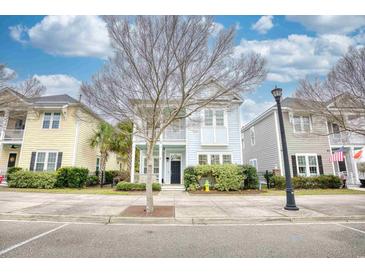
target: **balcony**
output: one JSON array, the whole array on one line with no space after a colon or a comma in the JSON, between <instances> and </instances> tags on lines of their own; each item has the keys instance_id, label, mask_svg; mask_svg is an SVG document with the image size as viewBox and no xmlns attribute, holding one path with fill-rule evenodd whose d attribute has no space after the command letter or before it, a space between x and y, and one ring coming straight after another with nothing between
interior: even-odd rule
<instances>
[{"instance_id":1,"label":"balcony","mask_svg":"<svg viewBox=\"0 0 365 274\"><path fill-rule=\"evenodd\" d=\"M186 129L184 128L175 128L171 127L173 128L167 128L164 133L163 138L164 141L185 141L186 137Z\"/></svg>"},{"instance_id":2,"label":"balcony","mask_svg":"<svg viewBox=\"0 0 365 274\"><path fill-rule=\"evenodd\" d=\"M16 129L5 129L7 130L2 130L1 133L0 141L1 141L4 143L19 143L23 141L24 130Z\"/></svg>"},{"instance_id":3,"label":"balcony","mask_svg":"<svg viewBox=\"0 0 365 274\"><path fill-rule=\"evenodd\" d=\"M351 145L349 144L356 145L361 145L365 144L365 136L358 134L350 132L340 132L342 133L337 133L329 135L331 145Z\"/></svg>"}]
</instances>

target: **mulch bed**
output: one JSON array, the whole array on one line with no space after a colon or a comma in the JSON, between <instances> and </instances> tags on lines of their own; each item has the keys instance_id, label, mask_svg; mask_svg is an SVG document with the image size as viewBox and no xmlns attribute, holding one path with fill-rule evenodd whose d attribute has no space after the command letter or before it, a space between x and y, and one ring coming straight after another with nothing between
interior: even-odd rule
<instances>
[{"instance_id":1,"label":"mulch bed","mask_svg":"<svg viewBox=\"0 0 365 274\"><path fill-rule=\"evenodd\" d=\"M120 216L125 217L175 217L175 207L173 206L154 206L154 210L152 214L147 214L145 210L145 206L129 206L122 212Z\"/></svg>"},{"instance_id":2,"label":"mulch bed","mask_svg":"<svg viewBox=\"0 0 365 274\"><path fill-rule=\"evenodd\" d=\"M206 192L202 190L198 190L198 191L189 192L189 194L208 195L244 195L261 194L266 192L267 191L259 190L253 190L235 191L223 191L211 190L208 192Z\"/></svg>"}]
</instances>

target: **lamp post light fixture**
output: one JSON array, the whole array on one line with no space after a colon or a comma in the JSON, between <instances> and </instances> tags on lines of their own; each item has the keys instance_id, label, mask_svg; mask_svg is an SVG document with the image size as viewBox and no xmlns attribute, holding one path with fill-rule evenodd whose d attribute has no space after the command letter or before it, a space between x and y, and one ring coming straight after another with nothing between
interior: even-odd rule
<instances>
[{"instance_id":1,"label":"lamp post light fixture","mask_svg":"<svg viewBox=\"0 0 365 274\"><path fill-rule=\"evenodd\" d=\"M294 193L292 185L290 171L288 154L286 138L282 112L280 98L281 100L282 93L282 89L280 88L275 87L271 92L275 99L277 106L280 130L283 154L285 174L286 184L286 204L284 208L287 210L299 210L299 209L296 205L295 200Z\"/></svg>"}]
</instances>

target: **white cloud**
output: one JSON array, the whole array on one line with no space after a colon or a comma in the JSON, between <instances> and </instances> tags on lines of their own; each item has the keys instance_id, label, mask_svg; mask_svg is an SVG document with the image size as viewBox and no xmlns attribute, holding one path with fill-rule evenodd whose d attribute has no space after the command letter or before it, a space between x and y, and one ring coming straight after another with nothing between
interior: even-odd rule
<instances>
[{"instance_id":1,"label":"white cloud","mask_svg":"<svg viewBox=\"0 0 365 274\"><path fill-rule=\"evenodd\" d=\"M293 34L285 38L269 40L248 40L242 39L240 43L235 50L235 54L239 55L243 53L254 52L262 54L267 59L269 71L267 79L272 81L281 82L289 82L301 79L308 75L325 75L341 56L346 53L349 47L358 45L365 38L359 35L351 38L343 35L329 34L316 37L312 37L305 35L297 35Z\"/></svg>"},{"instance_id":2,"label":"white cloud","mask_svg":"<svg viewBox=\"0 0 365 274\"><path fill-rule=\"evenodd\" d=\"M271 16L262 16L256 23L252 25L252 29L260 33L261 34L266 34L273 26L273 16L269 15Z\"/></svg>"},{"instance_id":3,"label":"white cloud","mask_svg":"<svg viewBox=\"0 0 365 274\"><path fill-rule=\"evenodd\" d=\"M244 125L252 120L272 106L274 105L273 101L269 101L255 102L254 100L250 99L245 99L245 100L241 107L241 117L242 125Z\"/></svg>"},{"instance_id":4,"label":"white cloud","mask_svg":"<svg viewBox=\"0 0 365 274\"><path fill-rule=\"evenodd\" d=\"M328 33L344 34L353 32L365 26L365 16L356 16L350 15L352 16L330 15L321 15L319 16L286 16L287 20L300 23L304 26L309 30L314 31L321 34Z\"/></svg>"},{"instance_id":5,"label":"white cloud","mask_svg":"<svg viewBox=\"0 0 365 274\"><path fill-rule=\"evenodd\" d=\"M213 22L212 29L212 34L213 36L217 36L221 30L225 29L224 28L223 24L215 22Z\"/></svg>"},{"instance_id":6,"label":"white cloud","mask_svg":"<svg viewBox=\"0 0 365 274\"><path fill-rule=\"evenodd\" d=\"M38 79L44 86L46 86L47 90L45 95L52 95L67 94L75 98L76 99L78 99L79 90L81 83L82 82L73 77L68 75L63 74L45 75L37 75L37 74L33 76Z\"/></svg>"},{"instance_id":7,"label":"white cloud","mask_svg":"<svg viewBox=\"0 0 365 274\"><path fill-rule=\"evenodd\" d=\"M101 58L105 58L111 54L110 42L105 22L99 16L45 16L42 21L30 28L19 25L10 27L10 34L13 39L19 42L28 44L41 49L50 54L56 55L73 56L92 56Z\"/></svg>"}]
</instances>

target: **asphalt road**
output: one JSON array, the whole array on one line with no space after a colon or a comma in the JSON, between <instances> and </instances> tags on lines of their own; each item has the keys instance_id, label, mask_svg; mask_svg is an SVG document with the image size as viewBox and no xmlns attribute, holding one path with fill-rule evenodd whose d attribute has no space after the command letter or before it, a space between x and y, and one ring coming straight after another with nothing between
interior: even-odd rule
<instances>
[{"instance_id":1,"label":"asphalt road","mask_svg":"<svg viewBox=\"0 0 365 274\"><path fill-rule=\"evenodd\" d=\"M62 223L18 221L0 221L0 257L193 257L197 258L206 257L355 257L365 257L365 223L351 223L273 224L229 225L118 225Z\"/></svg>"}]
</instances>

